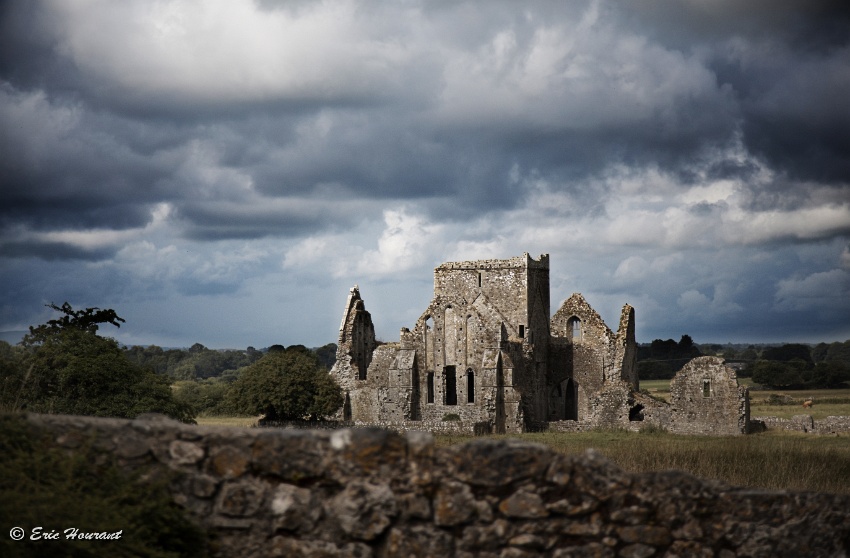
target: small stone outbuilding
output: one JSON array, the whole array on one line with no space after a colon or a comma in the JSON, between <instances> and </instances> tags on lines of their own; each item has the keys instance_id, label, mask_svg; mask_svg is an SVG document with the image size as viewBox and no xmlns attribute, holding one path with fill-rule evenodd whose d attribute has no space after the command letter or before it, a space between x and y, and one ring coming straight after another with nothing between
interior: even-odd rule
<instances>
[{"instance_id":1,"label":"small stone outbuilding","mask_svg":"<svg viewBox=\"0 0 850 558\"><path fill-rule=\"evenodd\" d=\"M748 388L739 386L735 371L724 364L724 360L718 357L704 356L691 360L674 377L670 386L670 430L685 434L733 435L748 433L750 428L749 421L750 414Z\"/></svg>"}]
</instances>

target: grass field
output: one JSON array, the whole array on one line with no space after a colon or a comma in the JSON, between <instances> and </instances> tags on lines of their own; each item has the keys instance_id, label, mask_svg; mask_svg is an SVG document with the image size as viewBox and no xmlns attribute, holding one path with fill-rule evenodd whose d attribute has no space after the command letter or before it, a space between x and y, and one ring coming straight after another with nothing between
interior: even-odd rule
<instances>
[{"instance_id":1,"label":"grass field","mask_svg":"<svg viewBox=\"0 0 850 558\"><path fill-rule=\"evenodd\" d=\"M835 415L843 415L850 416L850 389L816 390L754 390L752 382L749 378L740 378L739 383L750 388L750 400L751 416L776 416L782 418L789 418L794 415L806 414L812 416L816 420ZM645 380L640 382L641 389L646 389L653 395L669 401L670 393L669 380ZM771 395L782 395L790 397L795 402L785 405L772 405L767 402ZM811 397L814 402L813 406L807 409L802 408L803 401Z\"/></svg>"},{"instance_id":2,"label":"grass field","mask_svg":"<svg viewBox=\"0 0 850 558\"><path fill-rule=\"evenodd\" d=\"M195 418L198 425L209 426L247 427L255 427L260 416L254 417L243 417L221 416L200 416Z\"/></svg>"},{"instance_id":3,"label":"grass field","mask_svg":"<svg viewBox=\"0 0 850 558\"><path fill-rule=\"evenodd\" d=\"M598 450L625 470L633 472L657 471L674 469L688 472L700 477L718 480L735 486L768 489L804 490L837 493L850 493L850 436L819 436L786 432L776 432L734 437L711 437L681 436L664 433L635 433L623 431L597 431L580 433L529 433L514 437L526 441L543 443L562 453L579 453L591 448ZM437 445L444 446L465 442L471 438L456 436L438 436Z\"/></svg>"}]
</instances>

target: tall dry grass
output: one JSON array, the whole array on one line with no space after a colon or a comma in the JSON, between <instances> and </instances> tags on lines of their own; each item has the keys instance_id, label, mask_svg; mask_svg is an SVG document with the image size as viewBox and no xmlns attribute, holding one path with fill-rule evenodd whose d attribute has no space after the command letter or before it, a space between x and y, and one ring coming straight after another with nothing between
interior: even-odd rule
<instances>
[{"instance_id":1,"label":"tall dry grass","mask_svg":"<svg viewBox=\"0 0 850 558\"><path fill-rule=\"evenodd\" d=\"M522 440L543 443L562 453L580 453L590 448L596 449L627 471L634 472L660 471L674 469L737 486L756 488L837 493L850 493L850 436L819 436L791 433L771 433L734 437L679 436L661 432L639 433L620 431L599 431L580 433L531 433L518 436ZM437 437L438 445L450 445L470 439L457 436L449 437Z\"/></svg>"}]
</instances>

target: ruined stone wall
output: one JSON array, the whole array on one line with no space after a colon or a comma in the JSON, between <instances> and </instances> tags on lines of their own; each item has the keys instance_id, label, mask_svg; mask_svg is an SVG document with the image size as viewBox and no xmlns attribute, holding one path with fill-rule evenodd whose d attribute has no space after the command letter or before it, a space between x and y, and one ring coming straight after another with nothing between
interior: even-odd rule
<instances>
[{"instance_id":1,"label":"ruined stone wall","mask_svg":"<svg viewBox=\"0 0 850 558\"><path fill-rule=\"evenodd\" d=\"M366 310L357 286L350 289L340 327L337 348L337 359L330 373L340 386L346 397L345 406L333 417L338 420L351 420L352 413L373 414L373 409L368 402L373 390L366 388L364 377L368 380L368 370L371 364L376 343L373 324L370 313ZM373 386L376 378L371 378Z\"/></svg>"},{"instance_id":2,"label":"ruined stone wall","mask_svg":"<svg viewBox=\"0 0 850 558\"><path fill-rule=\"evenodd\" d=\"M537 444L481 439L459 446L436 448L429 434L409 433L403 436L381 429L314 431L196 427L165 420L127 420L38 415L22 417L35 430L49 433L57 445L72 452L89 445L113 455L127 470L174 472L171 491L175 501L212 534L214 556L246 558L284 556L320 557L511 556L625 556L845 556L850 550L850 496L737 489L676 472L627 474L594 452L568 457Z\"/></svg>"},{"instance_id":3,"label":"ruined stone wall","mask_svg":"<svg viewBox=\"0 0 850 558\"><path fill-rule=\"evenodd\" d=\"M846 433L850 432L850 416L829 416L822 419L814 420L811 415L796 415L788 419L781 418L773 416L767 416L751 417L751 422L755 425L764 425L760 427L769 430L782 430L818 434L831 434Z\"/></svg>"},{"instance_id":4,"label":"ruined stone wall","mask_svg":"<svg viewBox=\"0 0 850 558\"><path fill-rule=\"evenodd\" d=\"M679 433L690 434L735 435L749 432L749 399L747 389L738 385L735 371L724 365L724 359L717 357L698 357L689 361L670 383L670 398L672 430Z\"/></svg>"},{"instance_id":5,"label":"ruined stone wall","mask_svg":"<svg viewBox=\"0 0 850 558\"><path fill-rule=\"evenodd\" d=\"M614 358L615 366L619 366L620 370L620 379L630 384L635 391L639 391L639 376L637 366L637 346L635 334L635 323L634 308L627 304L622 309L620 321L617 333L614 340Z\"/></svg>"},{"instance_id":6,"label":"ruined stone wall","mask_svg":"<svg viewBox=\"0 0 850 558\"><path fill-rule=\"evenodd\" d=\"M572 353L568 360L571 370L555 366L549 375L552 385L563 384L569 376L578 384L578 420L583 421L591 416L590 397L601 390L606 381L619 373L614 373L614 358L612 343L613 334L596 311L592 308L580 294L574 292L561 306L551 319L551 335L561 342L565 341L568 348ZM574 318L578 318L580 322L579 332L574 333L571 323Z\"/></svg>"},{"instance_id":7,"label":"ruined stone wall","mask_svg":"<svg viewBox=\"0 0 850 558\"><path fill-rule=\"evenodd\" d=\"M532 325L528 323L529 309L534 307L534 299L529 300L530 293L536 292L540 286L541 276L545 274L547 288L549 263L548 255L542 255L536 261L527 254L506 260L484 260L443 263L435 269L434 288L434 298L441 297L456 301L464 300L471 303L482 293L499 312L504 319L511 335L521 337L519 329L520 324L525 331ZM548 314L548 303L545 310Z\"/></svg>"}]
</instances>

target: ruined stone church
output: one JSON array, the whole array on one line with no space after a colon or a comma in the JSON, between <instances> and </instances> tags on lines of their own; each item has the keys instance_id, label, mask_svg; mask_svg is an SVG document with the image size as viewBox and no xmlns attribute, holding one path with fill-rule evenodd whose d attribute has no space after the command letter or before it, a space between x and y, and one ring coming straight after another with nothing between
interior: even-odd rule
<instances>
[{"instance_id":1,"label":"ruined stone church","mask_svg":"<svg viewBox=\"0 0 850 558\"><path fill-rule=\"evenodd\" d=\"M463 428L483 432L521 432L543 423L566 421L600 424L632 420L646 407L635 399L638 395L634 308L624 305L617 331L613 332L579 293L570 296L550 319L549 257L545 253L536 260L527 254L510 259L444 263L435 269L433 298L412 329L402 328L399 342L377 344L372 319L356 286L350 290L340 327L336 365L330 371L345 392L345 403L339 418L357 423L437 430Z\"/></svg>"}]
</instances>

